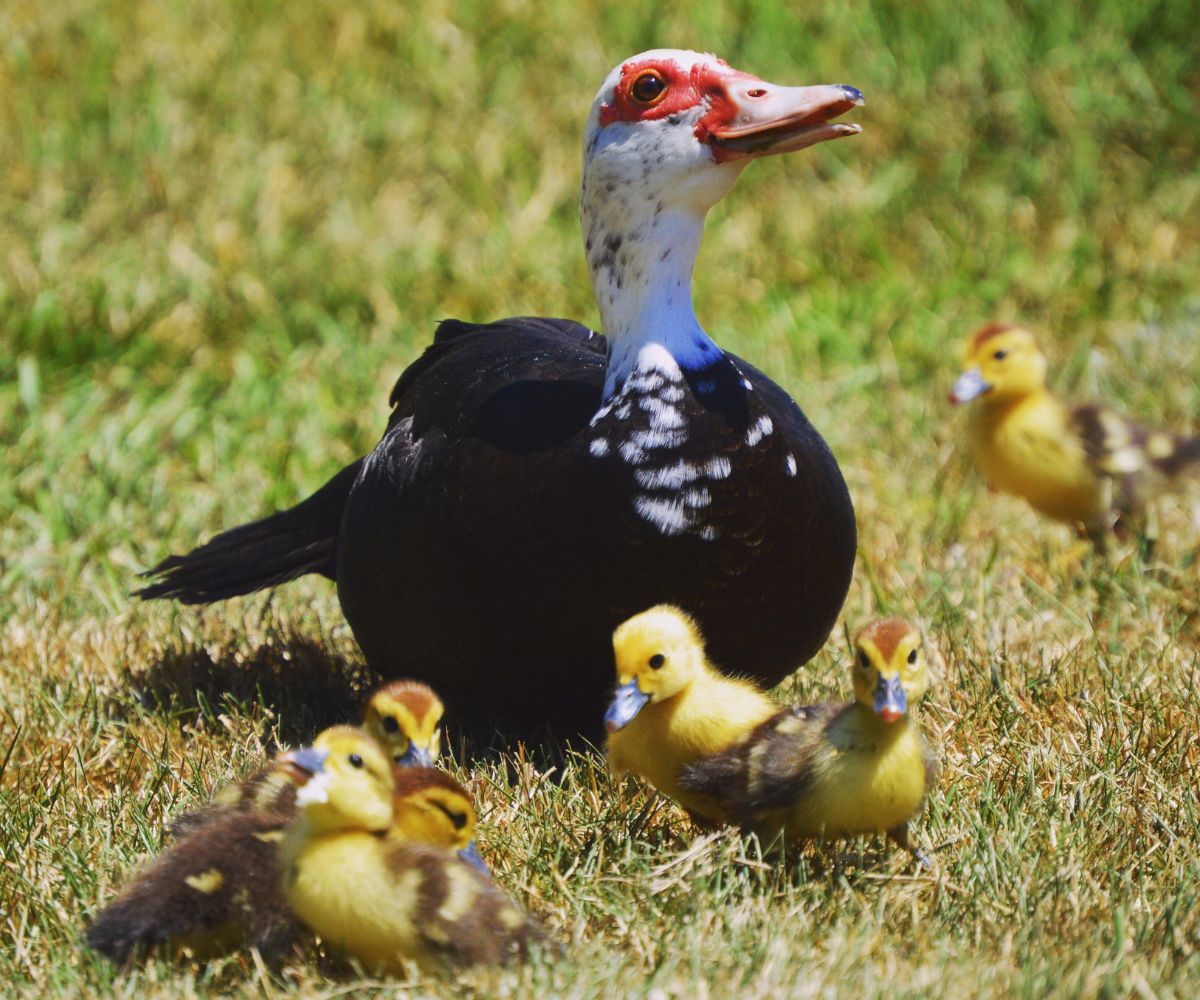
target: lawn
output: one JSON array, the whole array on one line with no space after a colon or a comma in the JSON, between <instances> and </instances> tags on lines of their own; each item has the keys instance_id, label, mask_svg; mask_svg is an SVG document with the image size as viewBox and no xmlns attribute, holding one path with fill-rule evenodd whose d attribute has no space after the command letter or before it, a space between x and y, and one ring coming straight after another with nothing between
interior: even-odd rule
<instances>
[{"instance_id":1,"label":"lawn","mask_svg":"<svg viewBox=\"0 0 1200 1000\"><path fill-rule=\"evenodd\" d=\"M448 315L476 321L529 312L596 321L576 214L582 122L600 80L619 59L653 45L702 48L777 83L847 82L866 93L862 136L754 165L712 217L697 270L697 313L719 342L763 368L795 396L839 456L858 509L861 550L842 628L777 694L786 701L842 697L848 690L846 632L881 613L920 620L940 668L922 717L944 771L916 833L937 857L929 874L874 840L814 848L785 866L731 832L703 833L633 780L611 780L597 754L537 744L485 762L457 761L480 806L482 846L501 883L566 946L562 958L415 983L413 994L604 996L1191 996L1200 980L1200 866L1196 774L1200 759L1200 489L1161 504L1161 542L1149 565L1122 549L1106 564L1065 561L1071 533L986 490L957 450L963 418L946 404L961 337L989 319L1020 319L1040 333L1062 392L1105 400L1150 422L1200 433L1200 51L1196 5L1183 3L697 2L683 11L594 3L217 0L9 0L0 7L0 587L0 978L11 995L333 996L355 988L354 974L311 955L271 970L248 954L205 964L162 957L119 971L81 946L80 927L163 838L164 821L259 764L272 749L352 716L372 680L325 580L199 609L130 599L140 569L219 530L300 499L378 440L391 383Z\"/></svg>"}]
</instances>

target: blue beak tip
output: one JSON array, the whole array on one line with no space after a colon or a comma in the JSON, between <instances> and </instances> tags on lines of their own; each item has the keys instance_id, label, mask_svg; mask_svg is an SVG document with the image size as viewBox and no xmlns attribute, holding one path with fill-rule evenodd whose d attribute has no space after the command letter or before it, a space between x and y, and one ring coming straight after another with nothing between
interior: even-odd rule
<instances>
[{"instance_id":1,"label":"blue beak tip","mask_svg":"<svg viewBox=\"0 0 1200 1000\"><path fill-rule=\"evenodd\" d=\"M481 873L491 879L491 871L479 852L475 841L472 839L468 845L459 851L460 858L465 861Z\"/></svg>"},{"instance_id":2,"label":"blue beak tip","mask_svg":"<svg viewBox=\"0 0 1200 1000\"><path fill-rule=\"evenodd\" d=\"M639 690L636 678L617 688L604 717L607 732L612 733L617 731L633 720L651 697Z\"/></svg>"}]
</instances>

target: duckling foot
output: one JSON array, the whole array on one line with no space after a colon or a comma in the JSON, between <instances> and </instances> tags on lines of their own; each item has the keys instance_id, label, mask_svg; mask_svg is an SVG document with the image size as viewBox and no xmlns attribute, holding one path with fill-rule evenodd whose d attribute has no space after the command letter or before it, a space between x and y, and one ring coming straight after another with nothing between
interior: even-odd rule
<instances>
[{"instance_id":1,"label":"duckling foot","mask_svg":"<svg viewBox=\"0 0 1200 1000\"><path fill-rule=\"evenodd\" d=\"M1051 563L1052 572L1065 574L1077 572L1087 561L1093 550L1094 545L1096 553L1102 556L1105 550L1103 542L1089 536L1089 540L1078 541L1065 551L1056 556Z\"/></svg>"},{"instance_id":2,"label":"duckling foot","mask_svg":"<svg viewBox=\"0 0 1200 1000\"><path fill-rule=\"evenodd\" d=\"M886 832L888 839L911 854L918 869L932 871L934 867L933 861L929 854L919 845L910 841L907 823Z\"/></svg>"}]
</instances>

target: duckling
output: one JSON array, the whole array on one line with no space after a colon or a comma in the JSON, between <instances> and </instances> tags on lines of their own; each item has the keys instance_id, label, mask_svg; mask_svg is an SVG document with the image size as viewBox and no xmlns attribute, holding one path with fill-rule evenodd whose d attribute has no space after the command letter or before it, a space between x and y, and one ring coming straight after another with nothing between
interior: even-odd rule
<instances>
[{"instance_id":1,"label":"duckling","mask_svg":"<svg viewBox=\"0 0 1200 1000\"><path fill-rule=\"evenodd\" d=\"M362 726L386 748L397 765L432 767L440 754L441 729L440 722L444 712L444 705L431 688L417 680L398 680L381 687L372 694L364 710ZM176 818L168 828L170 835L178 837L193 832L219 814L228 811L281 810L291 815L296 788L292 773L285 769L268 766L243 781L223 787L207 805Z\"/></svg>"},{"instance_id":2,"label":"duckling","mask_svg":"<svg viewBox=\"0 0 1200 1000\"><path fill-rule=\"evenodd\" d=\"M772 841L782 835L786 841L880 832L913 853L919 863L929 864L922 852L908 843L908 823L918 814L936 778L937 762L914 717L914 709L930 684L919 630L901 619L888 619L869 624L856 636L853 675L854 700L844 704L823 704L785 708L753 729L731 748L688 764L680 778L680 786L692 794L705 795L718 802L744 828Z\"/></svg>"},{"instance_id":3,"label":"duckling","mask_svg":"<svg viewBox=\"0 0 1200 1000\"><path fill-rule=\"evenodd\" d=\"M225 812L181 839L144 869L86 928L86 944L118 964L127 962L136 951L147 950L169 942L203 956L223 953L241 945L256 947L269 961L297 939L299 929L278 886L277 854L288 817L274 812Z\"/></svg>"},{"instance_id":4,"label":"duckling","mask_svg":"<svg viewBox=\"0 0 1200 1000\"><path fill-rule=\"evenodd\" d=\"M281 852L284 892L296 917L333 947L377 973L406 974L411 963L426 969L446 960L467 964L497 962L522 954L539 933L498 888L450 851L408 842L397 835L398 821L393 804L394 773L385 756L375 747L361 745L339 726L322 734L313 746L284 754L289 763L313 775L297 793L298 817L289 827Z\"/></svg>"},{"instance_id":5,"label":"duckling","mask_svg":"<svg viewBox=\"0 0 1200 1000\"><path fill-rule=\"evenodd\" d=\"M975 464L995 489L1022 497L1041 514L1080 528L1101 551L1111 530L1123 533L1125 519L1140 514L1148 502L1187 473L1200 474L1200 438L1148 431L1116 413L1096 405L1071 406L1054 396L1045 385L1047 362L1030 330L996 322L977 331L968 339L965 368L949 397L956 405L978 400L969 417L968 438Z\"/></svg>"},{"instance_id":6,"label":"duckling","mask_svg":"<svg viewBox=\"0 0 1200 1000\"><path fill-rule=\"evenodd\" d=\"M288 784L293 795L265 799L262 808L243 807L221 811L180 839L149 866L91 924L85 937L90 946L117 962L126 962L136 948L147 949L168 941L204 955L222 953L242 945L252 946L272 958L297 938L299 929L281 890L278 855L285 828L295 815L295 790L311 776L283 753L273 762L269 780L272 787ZM452 849L483 873L490 875L475 845L476 814L467 791L448 774L428 767L396 767L393 794L394 821L388 835L394 839ZM343 745L376 755L384 753L366 731L340 727Z\"/></svg>"},{"instance_id":7,"label":"duckling","mask_svg":"<svg viewBox=\"0 0 1200 1000\"><path fill-rule=\"evenodd\" d=\"M720 800L680 784L680 777L686 765L727 749L779 712L779 706L749 681L725 676L706 660L703 638L695 621L681 609L663 603L638 614L618 626L613 635L618 685L605 715L607 757L613 773L634 772L689 811L694 818L728 821L732 818Z\"/></svg>"},{"instance_id":8,"label":"duckling","mask_svg":"<svg viewBox=\"0 0 1200 1000\"><path fill-rule=\"evenodd\" d=\"M418 765L432 767L440 755L441 724L445 706L429 686L416 680L398 680L385 685L373 694L366 707L362 724L381 744L389 749L395 763L402 766Z\"/></svg>"}]
</instances>

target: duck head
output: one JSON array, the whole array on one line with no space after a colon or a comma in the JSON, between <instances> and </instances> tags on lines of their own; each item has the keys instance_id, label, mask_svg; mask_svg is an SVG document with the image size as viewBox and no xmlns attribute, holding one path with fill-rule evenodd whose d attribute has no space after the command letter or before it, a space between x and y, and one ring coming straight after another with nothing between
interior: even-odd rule
<instances>
[{"instance_id":1,"label":"duck head","mask_svg":"<svg viewBox=\"0 0 1200 1000\"><path fill-rule=\"evenodd\" d=\"M865 101L857 89L841 84L800 87L783 87L735 69L713 55L661 48L642 53L613 68L597 94L586 124L581 209L587 257L605 332L613 346L605 398L636 365L643 350L657 348L685 368L701 369L723 356L697 323L692 307L691 275L707 211L729 192L740 173L753 159L802 149L824 141L858 133L860 126L831 120Z\"/></svg>"},{"instance_id":2,"label":"duck head","mask_svg":"<svg viewBox=\"0 0 1200 1000\"><path fill-rule=\"evenodd\" d=\"M629 724L647 704L665 701L680 694L707 669L701 634L694 621L680 609L670 605L658 605L627 620L614 631L613 640L617 677L617 686L605 715L606 730L611 734Z\"/></svg>"},{"instance_id":3,"label":"duck head","mask_svg":"<svg viewBox=\"0 0 1200 1000\"><path fill-rule=\"evenodd\" d=\"M337 726L322 732L310 747L286 752L276 758L276 762L294 771L299 785L296 802L308 823L319 830L354 829L381 831L389 828L393 815L393 765L382 748L365 730L347 726Z\"/></svg>"},{"instance_id":4,"label":"duck head","mask_svg":"<svg viewBox=\"0 0 1200 1000\"><path fill-rule=\"evenodd\" d=\"M396 765L431 767L440 755L441 721L444 711L443 703L427 685L413 680L399 680L382 687L373 694L364 713L363 727L387 749Z\"/></svg>"},{"instance_id":5,"label":"duck head","mask_svg":"<svg viewBox=\"0 0 1200 1000\"><path fill-rule=\"evenodd\" d=\"M979 329L968 339L964 370L957 380L950 396L951 403L962 404L984 396L990 401L1005 402L1024 397L1042 390L1045 385L1047 363L1031 332L1024 328L1005 324L992 324Z\"/></svg>"},{"instance_id":6,"label":"duck head","mask_svg":"<svg viewBox=\"0 0 1200 1000\"><path fill-rule=\"evenodd\" d=\"M859 632L855 639L856 659L853 668L853 683L856 700L886 723L893 723L901 719L924 695L928 687L928 673L919 630L909 623L899 619L888 619L872 623Z\"/></svg>"},{"instance_id":7,"label":"duck head","mask_svg":"<svg viewBox=\"0 0 1200 1000\"><path fill-rule=\"evenodd\" d=\"M449 774L431 767L410 766L398 769L395 774L393 830L403 838L455 850L460 856L486 875L491 873L478 851L475 841L477 817L472 800L466 789Z\"/></svg>"}]
</instances>

